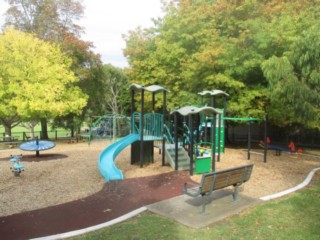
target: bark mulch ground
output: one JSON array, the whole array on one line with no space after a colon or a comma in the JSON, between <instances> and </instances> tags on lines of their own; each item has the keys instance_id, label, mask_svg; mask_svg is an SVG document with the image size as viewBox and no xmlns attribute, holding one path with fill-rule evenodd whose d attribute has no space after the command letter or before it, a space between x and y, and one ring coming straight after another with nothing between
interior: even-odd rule
<instances>
[{"instance_id":1,"label":"bark mulch ground","mask_svg":"<svg viewBox=\"0 0 320 240\"><path fill-rule=\"evenodd\" d=\"M153 176L127 179L120 181L115 184L115 189L109 189L110 185L105 184L102 190L91 196L71 202L42 209L1 217L0 218L0 233L1 239L27 239L57 234L80 229L103 223L109 221L141 207L176 196L181 195L184 182L190 181L189 172L184 171L182 172L171 172Z\"/></svg>"}]
</instances>

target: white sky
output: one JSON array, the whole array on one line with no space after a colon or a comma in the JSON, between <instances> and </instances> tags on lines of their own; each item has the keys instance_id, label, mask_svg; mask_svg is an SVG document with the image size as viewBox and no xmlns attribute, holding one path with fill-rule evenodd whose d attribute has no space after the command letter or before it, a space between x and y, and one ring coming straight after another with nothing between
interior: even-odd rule
<instances>
[{"instance_id":1,"label":"white sky","mask_svg":"<svg viewBox=\"0 0 320 240\"><path fill-rule=\"evenodd\" d=\"M152 26L152 18L162 17L161 4L160 0L83 0L83 4L85 7L85 17L80 21L79 25L84 26L86 34L81 37L84 40L93 42L95 47L94 51L100 54L104 63L110 63L115 66L123 68L128 65L126 59L123 55L122 51L125 47L125 42L122 37L123 34L127 34L129 30L134 30L139 26L146 28ZM0 0L0 26L2 26L4 21L4 14L8 6L4 0Z\"/></svg>"}]
</instances>

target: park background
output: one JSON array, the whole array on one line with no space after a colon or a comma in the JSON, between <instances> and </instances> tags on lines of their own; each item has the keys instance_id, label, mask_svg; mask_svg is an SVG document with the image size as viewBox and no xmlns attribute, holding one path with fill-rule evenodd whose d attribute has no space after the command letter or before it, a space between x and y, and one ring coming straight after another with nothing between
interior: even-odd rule
<instances>
[{"instance_id":1,"label":"park background","mask_svg":"<svg viewBox=\"0 0 320 240\"><path fill-rule=\"evenodd\" d=\"M132 83L138 83L146 86L154 84L164 86L172 92L168 94L167 111L190 104L200 104L198 92L205 90L220 89L230 94L226 117L263 117L268 114L268 132L272 141L287 143L293 139L297 145L314 147L319 145L319 88L320 84L319 55L319 10L318 1L245 1L185 1L163 1L161 17L155 16L151 27L138 27L122 34L126 45L122 52L128 63L128 67L120 68L102 62L101 55L94 51L94 44L88 40L83 40L84 29L78 23L86 14L84 6L78 1L40 1L38 5L30 1L10 1L1 35L1 46L9 46L1 49L1 92L0 121L4 129L2 135L16 135L14 128L22 123L29 124L29 134L35 125L41 123L41 139L52 138L47 130L66 129L60 137L73 136L81 130L81 126L91 126L94 116L100 116L106 113L118 113L130 116L130 94L127 88ZM49 49L58 47L56 58L61 58L54 67L61 67L69 73L64 76L53 68L52 56L33 52L35 48L39 53L42 45ZM226 137L231 141L246 138L240 122L226 123L232 138ZM260 138L260 128L258 124L256 139ZM32 45L35 39L39 39L38 45ZM9 27L14 27L19 32L12 31ZM158 107L162 99L157 99ZM6 39L11 33L11 40Z\"/></svg>"}]
</instances>

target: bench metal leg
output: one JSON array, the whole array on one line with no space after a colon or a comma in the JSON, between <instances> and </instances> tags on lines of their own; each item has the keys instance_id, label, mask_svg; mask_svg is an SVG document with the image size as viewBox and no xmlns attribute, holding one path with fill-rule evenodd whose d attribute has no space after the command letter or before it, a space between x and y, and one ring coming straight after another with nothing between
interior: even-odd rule
<instances>
[{"instance_id":1,"label":"bench metal leg","mask_svg":"<svg viewBox=\"0 0 320 240\"><path fill-rule=\"evenodd\" d=\"M232 192L233 200L234 202L238 201L238 187L240 186L235 186L234 189L233 194Z\"/></svg>"},{"instance_id":2,"label":"bench metal leg","mask_svg":"<svg viewBox=\"0 0 320 240\"><path fill-rule=\"evenodd\" d=\"M206 203L204 197L202 197L202 203L201 207L200 212L201 215L205 215L206 213L205 214L205 209Z\"/></svg>"},{"instance_id":3,"label":"bench metal leg","mask_svg":"<svg viewBox=\"0 0 320 240\"><path fill-rule=\"evenodd\" d=\"M208 202L206 202L210 199L206 198L207 197L211 196L211 194L205 194L207 195L202 195L201 201L202 199L202 204L200 210L200 212L198 212L202 215L206 215L207 214L206 211L206 206Z\"/></svg>"}]
</instances>

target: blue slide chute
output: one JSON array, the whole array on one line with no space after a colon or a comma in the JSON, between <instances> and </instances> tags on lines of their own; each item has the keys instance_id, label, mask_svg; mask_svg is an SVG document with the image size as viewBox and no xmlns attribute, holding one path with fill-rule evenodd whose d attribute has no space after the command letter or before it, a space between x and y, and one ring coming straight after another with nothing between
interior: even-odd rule
<instances>
[{"instance_id":1,"label":"blue slide chute","mask_svg":"<svg viewBox=\"0 0 320 240\"><path fill-rule=\"evenodd\" d=\"M115 159L120 152L129 145L133 143L134 142L139 140L139 135L137 134L130 134L116 142L110 145L102 151L99 157L98 163L98 167L101 174L107 182L117 180L123 180L124 178L122 171L117 168L114 163Z\"/></svg>"}]
</instances>

